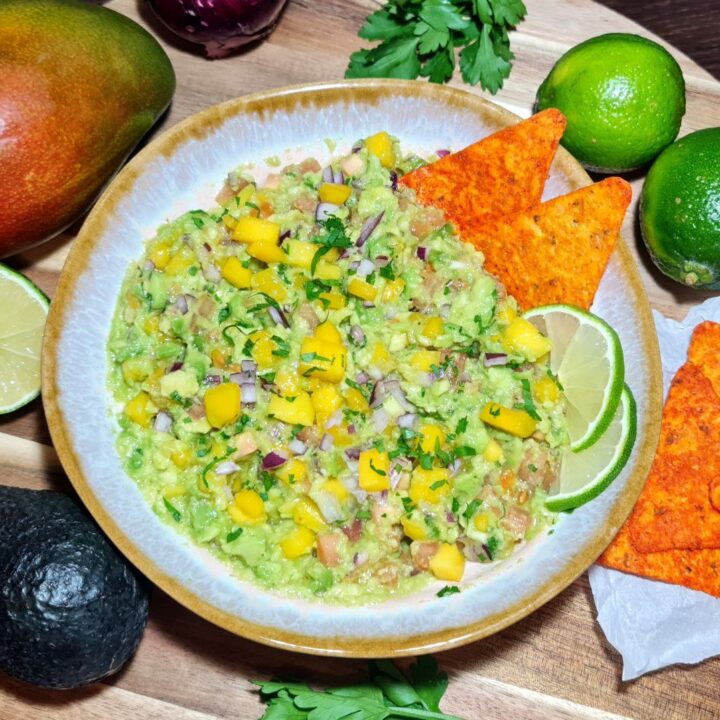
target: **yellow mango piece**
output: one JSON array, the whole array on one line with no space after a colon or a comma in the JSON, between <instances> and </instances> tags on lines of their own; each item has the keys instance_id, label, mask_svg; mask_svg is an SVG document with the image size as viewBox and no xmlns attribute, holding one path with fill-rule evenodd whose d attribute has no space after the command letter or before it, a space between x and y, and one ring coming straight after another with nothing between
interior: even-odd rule
<instances>
[{"instance_id":1,"label":"yellow mango piece","mask_svg":"<svg viewBox=\"0 0 720 720\"><path fill-rule=\"evenodd\" d=\"M241 413L241 392L239 386L231 382L226 382L210 388L206 391L203 401L207 420L212 427L221 428L228 424L235 422Z\"/></svg>"},{"instance_id":2,"label":"yellow mango piece","mask_svg":"<svg viewBox=\"0 0 720 720\"><path fill-rule=\"evenodd\" d=\"M416 505L422 501L432 504L436 504L440 502L443 496L447 495L450 491L449 476L449 471L445 468L433 468L426 470L421 467L416 467L412 474L409 492L409 496Z\"/></svg>"},{"instance_id":3,"label":"yellow mango piece","mask_svg":"<svg viewBox=\"0 0 720 720\"><path fill-rule=\"evenodd\" d=\"M395 167L397 161L390 135L384 130L373 135L365 140L365 145L369 152L377 157L385 168L389 169Z\"/></svg>"},{"instance_id":4,"label":"yellow mango piece","mask_svg":"<svg viewBox=\"0 0 720 720\"><path fill-rule=\"evenodd\" d=\"M352 193L352 190L350 186L344 184L326 183L322 183L318 190L319 197L322 202L331 203L337 205L341 205L345 203Z\"/></svg>"},{"instance_id":5,"label":"yellow mango piece","mask_svg":"<svg viewBox=\"0 0 720 720\"><path fill-rule=\"evenodd\" d=\"M269 264L272 263L284 263L287 257L281 248L275 244L267 242L254 242L248 246L248 254L257 259Z\"/></svg>"},{"instance_id":6,"label":"yellow mango piece","mask_svg":"<svg viewBox=\"0 0 720 720\"><path fill-rule=\"evenodd\" d=\"M171 258L171 244L166 241L162 241L155 244L150 250L148 254L148 259L154 264L156 269L160 270L164 270Z\"/></svg>"},{"instance_id":7,"label":"yellow mango piece","mask_svg":"<svg viewBox=\"0 0 720 720\"><path fill-rule=\"evenodd\" d=\"M550 352L552 345L549 339L541 334L528 320L517 316L504 330L502 336L503 345L510 353L522 355L532 363L540 357Z\"/></svg>"},{"instance_id":8,"label":"yellow mango piece","mask_svg":"<svg viewBox=\"0 0 720 720\"><path fill-rule=\"evenodd\" d=\"M348 498L350 493L343 483L336 479L332 479L325 482L322 486L323 491L333 494L341 503Z\"/></svg>"},{"instance_id":9,"label":"yellow mango piece","mask_svg":"<svg viewBox=\"0 0 720 720\"><path fill-rule=\"evenodd\" d=\"M272 367L275 361L275 356L271 355L275 347L275 343L272 339L271 334L266 330L254 332L249 338L253 344L251 355L261 369Z\"/></svg>"},{"instance_id":10,"label":"yellow mango piece","mask_svg":"<svg viewBox=\"0 0 720 720\"><path fill-rule=\"evenodd\" d=\"M355 388L349 388L345 393L345 398L348 405L352 410L366 414L369 412L369 406L368 402L362 393Z\"/></svg>"},{"instance_id":11,"label":"yellow mango piece","mask_svg":"<svg viewBox=\"0 0 720 720\"><path fill-rule=\"evenodd\" d=\"M144 332L148 335L154 335L159 333L160 327L160 319L159 315L154 314L147 317L143 324L143 328Z\"/></svg>"},{"instance_id":12,"label":"yellow mango piece","mask_svg":"<svg viewBox=\"0 0 720 720\"><path fill-rule=\"evenodd\" d=\"M124 380L129 383L134 382L140 382L149 376L150 367L149 362L145 360L136 358L130 358L122 363L121 370Z\"/></svg>"},{"instance_id":13,"label":"yellow mango piece","mask_svg":"<svg viewBox=\"0 0 720 720\"><path fill-rule=\"evenodd\" d=\"M440 317L433 317L428 320L423 329L422 334L425 337L429 339L434 339L443 334L444 330L443 322Z\"/></svg>"},{"instance_id":14,"label":"yellow mango piece","mask_svg":"<svg viewBox=\"0 0 720 720\"><path fill-rule=\"evenodd\" d=\"M298 370L303 377L314 377L329 382L338 383L342 381L345 376L347 365L347 349L341 344L330 342L320 339L315 336L303 340L300 351L300 362Z\"/></svg>"},{"instance_id":15,"label":"yellow mango piece","mask_svg":"<svg viewBox=\"0 0 720 720\"><path fill-rule=\"evenodd\" d=\"M164 268L164 272L168 275L175 276L186 272L196 261L195 254L191 248L183 244L176 254L175 253Z\"/></svg>"},{"instance_id":16,"label":"yellow mango piece","mask_svg":"<svg viewBox=\"0 0 720 720\"><path fill-rule=\"evenodd\" d=\"M424 524L416 520L406 516L402 516L400 519L405 535L413 540L425 540L428 535L427 530Z\"/></svg>"},{"instance_id":17,"label":"yellow mango piece","mask_svg":"<svg viewBox=\"0 0 720 720\"><path fill-rule=\"evenodd\" d=\"M188 467L193 459L193 453L187 448L183 447L176 450L171 453L170 458L174 465L180 469L184 469Z\"/></svg>"},{"instance_id":18,"label":"yellow mango piece","mask_svg":"<svg viewBox=\"0 0 720 720\"><path fill-rule=\"evenodd\" d=\"M426 372L432 372L434 366L439 367L441 363L441 356L439 351L427 350L420 350L413 354L410 360L410 364L417 369Z\"/></svg>"},{"instance_id":19,"label":"yellow mango piece","mask_svg":"<svg viewBox=\"0 0 720 720\"><path fill-rule=\"evenodd\" d=\"M257 491L249 489L244 489L236 493L234 497L233 503L248 520L252 522L259 522L265 518L265 513L264 502Z\"/></svg>"},{"instance_id":20,"label":"yellow mango piece","mask_svg":"<svg viewBox=\"0 0 720 720\"><path fill-rule=\"evenodd\" d=\"M322 280L339 280L342 276L342 271L339 265L334 264L324 259L323 259L318 262L314 276Z\"/></svg>"},{"instance_id":21,"label":"yellow mango piece","mask_svg":"<svg viewBox=\"0 0 720 720\"><path fill-rule=\"evenodd\" d=\"M152 420L158 409L152 401L149 395L145 392L140 392L125 405L124 412L129 419L139 425L146 428L150 426Z\"/></svg>"},{"instance_id":22,"label":"yellow mango piece","mask_svg":"<svg viewBox=\"0 0 720 720\"><path fill-rule=\"evenodd\" d=\"M273 269L268 268L255 274L252 276L252 287L257 290L266 294L282 304L288 297L287 289Z\"/></svg>"},{"instance_id":23,"label":"yellow mango piece","mask_svg":"<svg viewBox=\"0 0 720 720\"><path fill-rule=\"evenodd\" d=\"M287 265L304 269L310 269L312 261L320 246L316 244L293 239L289 239L284 242L284 246L287 251L287 256L285 262Z\"/></svg>"},{"instance_id":24,"label":"yellow mango piece","mask_svg":"<svg viewBox=\"0 0 720 720\"><path fill-rule=\"evenodd\" d=\"M420 430L422 438L421 441L421 449L425 452L430 453L434 453L438 444L441 449L446 439L445 434L441 427L437 425L428 423L423 425Z\"/></svg>"},{"instance_id":25,"label":"yellow mango piece","mask_svg":"<svg viewBox=\"0 0 720 720\"><path fill-rule=\"evenodd\" d=\"M510 324L517 316L517 314L513 308L509 305L503 305L497 312L496 318L502 323L506 324Z\"/></svg>"},{"instance_id":26,"label":"yellow mango piece","mask_svg":"<svg viewBox=\"0 0 720 720\"><path fill-rule=\"evenodd\" d=\"M342 344L343 340L341 333L333 323L327 321L320 324L316 329L314 335L316 339L331 343Z\"/></svg>"},{"instance_id":27,"label":"yellow mango piece","mask_svg":"<svg viewBox=\"0 0 720 720\"><path fill-rule=\"evenodd\" d=\"M389 489L390 485L389 471L390 465L389 457L387 452L381 452L374 448L360 452L359 465L359 485L361 489L367 492L377 492Z\"/></svg>"},{"instance_id":28,"label":"yellow mango piece","mask_svg":"<svg viewBox=\"0 0 720 720\"><path fill-rule=\"evenodd\" d=\"M547 376L536 380L533 385L533 394L535 398L539 403L543 404L547 402L555 403L559 400L560 392L557 383L551 378Z\"/></svg>"},{"instance_id":29,"label":"yellow mango piece","mask_svg":"<svg viewBox=\"0 0 720 720\"><path fill-rule=\"evenodd\" d=\"M275 383L280 395L284 397L297 395L302 389L300 381L296 372L289 369L278 370L275 376Z\"/></svg>"},{"instance_id":30,"label":"yellow mango piece","mask_svg":"<svg viewBox=\"0 0 720 720\"><path fill-rule=\"evenodd\" d=\"M242 289L251 287L251 283L253 275L252 271L248 268L243 267L239 259L233 256L228 258L223 265L221 271L222 277L230 284L237 288Z\"/></svg>"},{"instance_id":31,"label":"yellow mango piece","mask_svg":"<svg viewBox=\"0 0 720 720\"><path fill-rule=\"evenodd\" d=\"M377 342L373 349L373 354L371 358L371 364L381 366L391 362L392 358L386 346L383 343Z\"/></svg>"},{"instance_id":32,"label":"yellow mango piece","mask_svg":"<svg viewBox=\"0 0 720 720\"><path fill-rule=\"evenodd\" d=\"M363 300L370 301L374 301L377 295L377 289L371 284L358 278L353 278L348 285L348 292L353 295Z\"/></svg>"},{"instance_id":33,"label":"yellow mango piece","mask_svg":"<svg viewBox=\"0 0 720 720\"><path fill-rule=\"evenodd\" d=\"M342 407L344 400L336 384L328 383L321 383L323 384L312 393L312 402L318 426L323 427L328 420L338 409Z\"/></svg>"},{"instance_id":34,"label":"yellow mango piece","mask_svg":"<svg viewBox=\"0 0 720 720\"><path fill-rule=\"evenodd\" d=\"M394 280L387 282L383 290L382 297L382 301L385 303L394 303L398 301L405 287L405 282L401 278L397 278Z\"/></svg>"},{"instance_id":35,"label":"yellow mango piece","mask_svg":"<svg viewBox=\"0 0 720 720\"><path fill-rule=\"evenodd\" d=\"M233 231L232 239L236 241L251 244L256 243L260 243L277 246L281 230L280 226L276 223L260 218L249 216L244 216L239 219Z\"/></svg>"},{"instance_id":36,"label":"yellow mango piece","mask_svg":"<svg viewBox=\"0 0 720 720\"><path fill-rule=\"evenodd\" d=\"M491 438L483 451L483 456L486 461L493 463L504 462L504 454L501 446L495 439Z\"/></svg>"},{"instance_id":37,"label":"yellow mango piece","mask_svg":"<svg viewBox=\"0 0 720 720\"><path fill-rule=\"evenodd\" d=\"M480 532L487 532L490 524L488 515L484 512L476 513L473 519L473 524L476 530Z\"/></svg>"},{"instance_id":38,"label":"yellow mango piece","mask_svg":"<svg viewBox=\"0 0 720 720\"><path fill-rule=\"evenodd\" d=\"M290 486L299 485L303 485L308 477L307 466L305 462L296 458L293 458L281 466L275 473L277 477L281 479L281 481Z\"/></svg>"},{"instance_id":39,"label":"yellow mango piece","mask_svg":"<svg viewBox=\"0 0 720 720\"><path fill-rule=\"evenodd\" d=\"M284 556L288 559L292 560L310 553L315 543L315 534L309 529L305 527L299 526L283 539L279 544Z\"/></svg>"},{"instance_id":40,"label":"yellow mango piece","mask_svg":"<svg viewBox=\"0 0 720 720\"><path fill-rule=\"evenodd\" d=\"M290 397L286 398L276 395L272 395L269 403L267 412L279 420L292 425L298 425L309 426L314 424L315 414L309 393L301 392L293 398Z\"/></svg>"},{"instance_id":41,"label":"yellow mango piece","mask_svg":"<svg viewBox=\"0 0 720 720\"><path fill-rule=\"evenodd\" d=\"M293 519L298 525L309 529L316 533L322 532L327 529L327 525L316 503L310 497L304 496L296 501L293 506L292 513Z\"/></svg>"},{"instance_id":42,"label":"yellow mango piece","mask_svg":"<svg viewBox=\"0 0 720 720\"><path fill-rule=\"evenodd\" d=\"M237 223L237 219L231 215L227 214L222 217L223 224L227 229L232 231L236 227Z\"/></svg>"},{"instance_id":43,"label":"yellow mango piece","mask_svg":"<svg viewBox=\"0 0 720 720\"><path fill-rule=\"evenodd\" d=\"M498 429L513 435L523 438L529 437L535 431L537 423L528 413L523 410L506 408L495 403L487 403L483 408L480 414L480 419L487 424Z\"/></svg>"},{"instance_id":44,"label":"yellow mango piece","mask_svg":"<svg viewBox=\"0 0 720 720\"><path fill-rule=\"evenodd\" d=\"M463 577L465 566L465 559L462 553L455 544L441 543L436 553L429 562L429 569L438 579L453 582L459 582Z\"/></svg>"},{"instance_id":45,"label":"yellow mango piece","mask_svg":"<svg viewBox=\"0 0 720 720\"><path fill-rule=\"evenodd\" d=\"M318 297L319 301L324 309L339 310L345 307L347 303L346 297L338 292L333 291L329 292L323 292Z\"/></svg>"}]
</instances>

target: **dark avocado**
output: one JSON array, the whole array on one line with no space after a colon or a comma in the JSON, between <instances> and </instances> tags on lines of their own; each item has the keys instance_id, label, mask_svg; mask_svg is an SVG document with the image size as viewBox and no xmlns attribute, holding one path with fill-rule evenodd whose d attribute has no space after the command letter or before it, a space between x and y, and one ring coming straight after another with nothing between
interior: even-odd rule
<instances>
[{"instance_id":1,"label":"dark avocado","mask_svg":"<svg viewBox=\"0 0 720 720\"><path fill-rule=\"evenodd\" d=\"M86 512L68 496L50 491L34 491L0 486L0 669L18 679L43 687L70 688L93 682L118 670L135 652L146 625L149 600L142 579L102 534Z\"/></svg>"}]
</instances>

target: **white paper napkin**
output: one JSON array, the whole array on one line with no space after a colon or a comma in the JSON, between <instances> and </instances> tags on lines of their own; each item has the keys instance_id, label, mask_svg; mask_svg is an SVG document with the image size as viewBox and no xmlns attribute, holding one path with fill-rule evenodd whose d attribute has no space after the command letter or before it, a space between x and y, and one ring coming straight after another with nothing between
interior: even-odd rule
<instances>
[{"instance_id":1,"label":"white paper napkin","mask_svg":"<svg viewBox=\"0 0 720 720\"><path fill-rule=\"evenodd\" d=\"M595 565L588 572L598 614L597 618L609 642L619 651L623 658L622 680L631 680L653 670L679 663L693 664L720 653L720 600L707 594L679 586L646 579ZM712 298L691 310L682 322L671 320L653 311L660 347L665 395L676 371L686 361L689 342L693 329L704 320L720 321L720 298Z\"/></svg>"}]
</instances>

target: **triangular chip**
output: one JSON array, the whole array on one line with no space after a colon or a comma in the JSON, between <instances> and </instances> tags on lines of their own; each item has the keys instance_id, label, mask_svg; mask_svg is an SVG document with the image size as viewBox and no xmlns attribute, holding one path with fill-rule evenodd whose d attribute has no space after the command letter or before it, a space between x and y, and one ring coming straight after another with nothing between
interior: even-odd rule
<instances>
[{"instance_id":1,"label":"triangular chip","mask_svg":"<svg viewBox=\"0 0 720 720\"><path fill-rule=\"evenodd\" d=\"M710 321L705 321L697 326L693 332L688 354L688 361L697 366L710 381L716 394L720 397L720 324Z\"/></svg>"},{"instance_id":2,"label":"triangular chip","mask_svg":"<svg viewBox=\"0 0 720 720\"><path fill-rule=\"evenodd\" d=\"M597 561L599 565L648 578L679 585L720 597L720 550L711 549L690 551L684 550L677 550L649 553L639 553L630 541L629 533L626 525L620 531L611 544Z\"/></svg>"},{"instance_id":3,"label":"triangular chip","mask_svg":"<svg viewBox=\"0 0 720 720\"><path fill-rule=\"evenodd\" d=\"M559 110L547 109L524 121L493 134L464 149L405 175L399 183L415 190L418 201L441 209L461 235L478 230L486 223L488 217L513 214L532 207L540 202L552 160L566 125L565 117Z\"/></svg>"},{"instance_id":4,"label":"triangular chip","mask_svg":"<svg viewBox=\"0 0 720 720\"><path fill-rule=\"evenodd\" d=\"M601 278L616 242L632 193L630 185L620 178L612 177L537 206L493 227L489 226L475 234L462 234L463 239L474 244L485 255L485 270L497 276L523 309L556 303L572 304L586 309L590 307Z\"/></svg>"}]
</instances>

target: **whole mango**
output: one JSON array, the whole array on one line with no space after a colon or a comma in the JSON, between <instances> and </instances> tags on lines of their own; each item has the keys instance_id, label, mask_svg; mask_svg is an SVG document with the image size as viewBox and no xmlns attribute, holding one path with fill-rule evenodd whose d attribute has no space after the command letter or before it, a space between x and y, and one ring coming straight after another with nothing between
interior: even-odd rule
<instances>
[{"instance_id":1,"label":"whole mango","mask_svg":"<svg viewBox=\"0 0 720 720\"><path fill-rule=\"evenodd\" d=\"M175 87L175 75L169 59L155 39L135 22L117 12L78 0L4 0L0 1L0 195L0 258L52 238L81 215L170 103Z\"/></svg>"}]
</instances>

